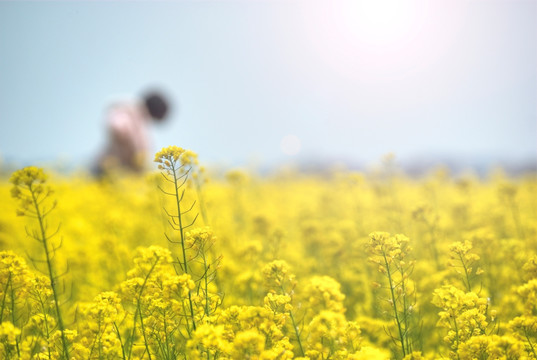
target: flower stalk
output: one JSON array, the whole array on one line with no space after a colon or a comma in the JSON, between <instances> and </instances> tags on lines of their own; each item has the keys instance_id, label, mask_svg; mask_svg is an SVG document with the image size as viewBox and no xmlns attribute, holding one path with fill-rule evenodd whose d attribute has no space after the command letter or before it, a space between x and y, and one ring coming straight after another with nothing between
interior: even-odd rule
<instances>
[{"instance_id":1,"label":"flower stalk","mask_svg":"<svg viewBox=\"0 0 537 360\"><path fill-rule=\"evenodd\" d=\"M52 291L56 316L59 330L61 334L62 352L62 359L69 359L69 348L65 332L65 328L59 301L59 293L56 281L58 279L52 259L57 250L61 247L61 243L56 246L50 242L51 238L57 234L59 229L52 233L48 233L48 228L46 218L55 207L57 202L53 202L50 208L46 209L43 204L48 199L52 192L51 188L45 185L47 178L42 169L31 167L26 167L14 173L10 180L13 185L11 193L13 197L19 200L21 206L17 211L17 215L26 216L37 219L39 228L31 233L27 230L27 234L42 244L44 252L47 269L47 274L49 278Z\"/></svg>"}]
</instances>

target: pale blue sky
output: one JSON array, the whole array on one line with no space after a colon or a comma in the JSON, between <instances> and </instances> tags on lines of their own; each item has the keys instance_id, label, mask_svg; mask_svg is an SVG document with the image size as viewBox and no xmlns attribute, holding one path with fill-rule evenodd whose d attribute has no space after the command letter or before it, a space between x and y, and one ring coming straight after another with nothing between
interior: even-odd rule
<instances>
[{"instance_id":1,"label":"pale blue sky","mask_svg":"<svg viewBox=\"0 0 537 360\"><path fill-rule=\"evenodd\" d=\"M154 150L173 144L197 151L204 162L236 166L254 161L266 165L298 159L345 159L358 162L374 162L390 151L401 159L436 156L497 159L524 159L537 157L537 1L404 1L374 0L370 1L273 1L79 2L0 2L0 157L23 164L59 159L85 164L96 155L104 140L103 111L108 102L117 96L136 95L148 85L159 85L175 99L175 110L169 123L153 130Z\"/></svg>"}]
</instances>

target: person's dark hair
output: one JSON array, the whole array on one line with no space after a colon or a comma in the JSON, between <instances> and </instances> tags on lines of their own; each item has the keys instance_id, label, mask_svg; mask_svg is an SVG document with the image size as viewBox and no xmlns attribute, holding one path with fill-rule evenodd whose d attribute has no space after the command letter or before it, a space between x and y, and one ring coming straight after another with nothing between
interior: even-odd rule
<instances>
[{"instance_id":1,"label":"person's dark hair","mask_svg":"<svg viewBox=\"0 0 537 360\"><path fill-rule=\"evenodd\" d=\"M164 120L169 110L169 106L167 101L165 97L161 93L155 92L149 92L144 95L144 102L148 112L153 119L157 121L161 121Z\"/></svg>"}]
</instances>

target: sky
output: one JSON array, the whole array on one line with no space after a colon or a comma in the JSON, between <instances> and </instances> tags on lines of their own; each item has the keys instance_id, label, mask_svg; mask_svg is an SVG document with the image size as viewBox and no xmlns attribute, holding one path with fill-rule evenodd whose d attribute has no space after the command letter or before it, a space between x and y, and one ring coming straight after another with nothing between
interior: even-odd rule
<instances>
[{"instance_id":1,"label":"sky","mask_svg":"<svg viewBox=\"0 0 537 360\"><path fill-rule=\"evenodd\" d=\"M104 120L107 105L120 99L133 99L149 87L163 88L173 101L170 122L152 128L153 151L172 144L198 152L201 162L226 166L254 164L270 165L299 161L346 161L352 163L374 163L390 152L400 159L449 158L471 161L536 161L537 157L537 1L463 1L459 0L413 1L376 0L366 1L289 1L283 1L45 2L0 2L0 159L25 165L56 161L85 166L95 158L106 142Z\"/></svg>"}]
</instances>

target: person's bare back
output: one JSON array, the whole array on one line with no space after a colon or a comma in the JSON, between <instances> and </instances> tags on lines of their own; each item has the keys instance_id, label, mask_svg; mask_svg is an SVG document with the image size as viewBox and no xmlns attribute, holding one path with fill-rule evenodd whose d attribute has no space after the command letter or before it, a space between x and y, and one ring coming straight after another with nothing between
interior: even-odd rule
<instances>
[{"instance_id":1,"label":"person's bare back","mask_svg":"<svg viewBox=\"0 0 537 360\"><path fill-rule=\"evenodd\" d=\"M121 102L111 105L107 111L106 116L106 124L108 136L107 144L104 151L100 156L93 170L95 175L100 176L113 169L119 169L137 173L143 172L145 168L149 152L151 147L149 133L149 128L151 123L160 122L164 121L168 113L169 106L167 101L164 96L157 92L150 92L145 95L140 102Z\"/></svg>"}]
</instances>

